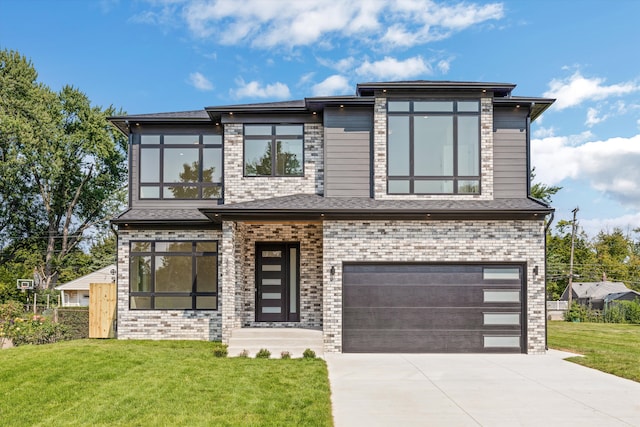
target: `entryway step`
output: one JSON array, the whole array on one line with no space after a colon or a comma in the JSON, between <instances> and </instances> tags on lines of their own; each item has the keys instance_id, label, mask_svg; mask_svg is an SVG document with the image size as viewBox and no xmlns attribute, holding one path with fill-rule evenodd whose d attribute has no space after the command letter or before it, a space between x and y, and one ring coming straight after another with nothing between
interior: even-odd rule
<instances>
[{"instance_id":1,"label":"entryway step","mask_svg":"<svg viewBox=\"0 0 640 427\"><path fill-rule=\"evenodd\" d=\"M286 351L290 353L291 357L297 358L302 357L304 350L310 349L315 352L317 357L323 357L323 344L322 331L318 330L294 328L239 328L232 331L228 349L228 353L229 357L237 357L242 352L246 350L250 358L254 357L259 350L264 349L270 350L271 358L280 358L282 352Z\"/></svg>"}]
</instances>

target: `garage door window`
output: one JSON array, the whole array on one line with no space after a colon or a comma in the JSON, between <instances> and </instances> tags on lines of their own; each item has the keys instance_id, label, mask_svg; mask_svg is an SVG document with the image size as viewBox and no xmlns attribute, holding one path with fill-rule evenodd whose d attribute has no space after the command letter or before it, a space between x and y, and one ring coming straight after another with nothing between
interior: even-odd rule
<instances>
[{"instance_id":1,"label":"garage door window","mask_svg":"<svg viewBox=\"0 0 640 427\"><path fill-rule=\"evenodd\" d=\"M483 303L516 303L520 302L520 291L516 290L503 290L483 289Z\"/></svg>"},{"instance_id":2,"label":"garage door window","mask_svg":"<svg viewBox=\"0 0 640 427\"><path fill-rule=\"evenodd\" d=\"M520 313L483 313L484 325L520 325Z\"/></svg>"},{"instance_id":3,"label":"garage door window","mask_svg":"<svg viewBox=\"0 0 640 427\"><path fill-rule=\"evenodd\" d=\"M484 348L516 348L520 347L520 336L484 336Z\"/></svg>"},{"instance_id":4,"label":"garage door window","mask_svg":"<svg viewBox=\"0 0 640 427\"><path fill-rule=\"evenodd\" d=\"M485 267L483 270L483 280L520 280L520 269L516 267Z\"/></svg>"}]
</instances>

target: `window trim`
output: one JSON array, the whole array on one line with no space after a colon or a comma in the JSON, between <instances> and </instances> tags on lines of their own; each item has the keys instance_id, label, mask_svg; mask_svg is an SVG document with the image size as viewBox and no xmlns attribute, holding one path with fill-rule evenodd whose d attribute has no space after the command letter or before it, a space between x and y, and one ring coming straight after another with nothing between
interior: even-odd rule
<instances>
[{"instance_id":1,"label":"window trim","mask_svg":"<svg viewBox=\"0 0 640 427\"><path fill-rule=\"evenodd\" d=\"M482 190L482 107L481 98L462 98L458 99L444 98L388 98L386 106L387 127L386 152L386 194L391 195L482 195ZM415 175L414 138L414 117L427 114L432 116L449 117L453 118L453 175L432 176ZM388 117L409 117L409 175L389 175L389 132L390 128ZM458 175L459 146L458 139L458 117L478 117L478 176ZM415 192L415 181L453 181L453 192ZM414 102L449 102L453 103L451 111L415 111ZM392 181L409 181L409 191L405 193L401 192L391 192L388 185ZM478 181L478 192L459 192L459 183L465 181ZM389 102L409 102L409 109L405 111L389 111ZM458 111L458 102L477 102L478 111Z\"/></svg>"},{"instance_id":2,"label":"window trim","mask_svg":"<svg viewBox=\"0 0 640 427\"><path fill-rule=\"evenodd\" d=\"M129 310L136 311L144 310L151 311L161 310L218 311L220 306L219 289L220 284L219 279L220 271L219 258L220 242L217 240L131 240L129 243L129 279L128 290ZM155 268L156 257L163 256L191 256L191 268L192 280L190 292L155 292L156 283ZM150 291L132 291L133 277L131 269L134 255L141 257L146 256L150 257ZM215 259L216 266L215 287L215 291L197 292L197 260L202 258L210 258ZM191 308L155 308L155 297L191 297ZM191 244L191 251L156 251L156 243L187 243ZM198 297L212 297L216 296L216 308L197 308ZM133 297L150 297L150 308L133 308L131 302ZM216 243L216 251L197 251L197 243ZM134 251L133 248L136 243L144 243L149 244L149 250L141 251Z\"/></svg>"},{"instance_id":3,"label":"window trim","mask_svg":"<svg viewBox=\"0 0 640 427\"><path fill-rule=\"evenodd\" d=\"M135 142L138 147L138 200L144 201L149 200L200 200L217 201L221 203L224 193L224 135L219 132L201 132L191 133L183 131L184 132L153 132L136 134ZM198 182L188 183L164 182L164 167L165 149L174 149L176 148L194 148L198 149L198 161L199 165L198 176ZM203 167L204 153L206 149L219 149L220 153L220 181L211 183L202 181L203 177ZM158 167L159 179L157 182L142 182L142 170L143 152L147 149L159 149L159 163ZM169 187L176 187L196 187L198 190L198 197L192 198L164 197L164 190ZM165 144L164 139L165 136L195 136L198 135L199 141L198 145L176 144ZM205 188L219 188L219 197L207 198L203 198L203 192ZM159 192L158 197L142 197L142 191L144 187L149 188L157 188ZM158 143L150 144L142 144L141 140L143 136L158 136L159 140ZM204 136L220 136L220 143L208 144L204 143Z\"/></svg>"},{"instance_id":4,"label":"window trim","mask_svg":"<svg viewBox=\"0 0 640 427\"><path fill-rule=\"evenodd\" d=\"M242 146L243 152L242 169L243 177L248 178L263 178L267 177L290 178L300 178L305 176L305 125L302 123L247 123L243 125L243 137ZM272 153L276 152L276 145L278 137L282 139L293 139L300 140L302 144L301 174L291 175L278 175L276 172L276 161L275 156L272 160L270 175L247 175L246 170L246 146L245 142L248 140L263 140L270 139ZM303 129L301 135L280 135L276 133L277 126L299 126ZM247 126L267 126L271 127L271 135L247 135L246 130Z\"/></svg>"}]
</instances>

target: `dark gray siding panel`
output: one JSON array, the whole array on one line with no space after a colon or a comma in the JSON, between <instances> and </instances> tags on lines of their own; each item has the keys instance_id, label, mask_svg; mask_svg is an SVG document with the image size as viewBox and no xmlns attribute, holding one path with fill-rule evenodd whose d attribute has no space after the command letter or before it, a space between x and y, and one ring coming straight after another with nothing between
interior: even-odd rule
<instances>
[{"instance_id":1,"label":"dark gray siding panel","mask_svg":"<svg viewBox=\"0 0 640 427\"><path fill-rule=\"evenodd\" d=\"M528 191L527 148L527 111L513 108L496 108L494 114L494 198L519 198L526 197Z\"/></svg>"},{"instance_id":2,"label":"dark gray siding panel","mask_svg":"<svg viewBox=\"0 0 640 427\"><path fill-rule=\"evenodd\" d=\"M370 109L362 108L326 108L324 114L325 144L324 148L325 164L325 197L370 197L371 191L371 159L370 155L373 117Z\"/></svg>"}]
</instances>

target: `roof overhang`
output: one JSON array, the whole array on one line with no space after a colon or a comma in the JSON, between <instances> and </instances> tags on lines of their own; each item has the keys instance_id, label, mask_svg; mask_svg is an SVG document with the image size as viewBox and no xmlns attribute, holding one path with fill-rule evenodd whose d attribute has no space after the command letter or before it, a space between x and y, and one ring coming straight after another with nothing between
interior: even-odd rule
<instances>
[{"instance_id":1,"label":"roof overhang","mask_svg":"<svg viewBox=\"0 0 640 427\"><path fill-rule=\"evenodd\" d=\"M532 123L536 119L554 103L556 99L548 98L526 97L510 97L506 98L494 98L494 105L503 106L511 106L515 108L519 108L524 106L529 107L531 119Z\"/></svg>"},{"instance_id":2,"label":"roof overhang","mask_svg":"<svg viewBox=\"0 0 640 427\"><path fill-rule=\"evenodd\" d=\"M467 82L445 81L424 81L407 81L385 82L375 82L361 83L357 85L357 94L360 96L373 96L377 91L410 90L422 91L426 90L451 91L480 91L493 92L495 97L508 96L517 85L509 83L485 82Z\"/></svg>"}]
</instances>

